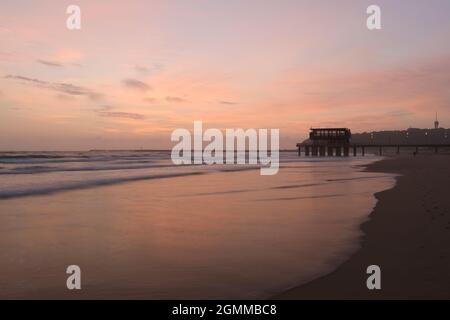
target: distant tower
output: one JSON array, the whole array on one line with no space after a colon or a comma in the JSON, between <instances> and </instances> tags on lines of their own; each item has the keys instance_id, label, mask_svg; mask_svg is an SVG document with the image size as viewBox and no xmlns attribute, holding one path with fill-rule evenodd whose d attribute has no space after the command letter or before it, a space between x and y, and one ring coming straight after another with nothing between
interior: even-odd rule
<instances>
[{"instance_id":1,"label":"distant tower","mask_svg":"<svg viewBox=\"0 0 450 320\"><path fill-rule=\"evenodd\" d=\"M436 116L434 124L434 128L437 129L439 128L439 122L437 117L437 113L436 111Z\"/></svg>"}]
</instances>

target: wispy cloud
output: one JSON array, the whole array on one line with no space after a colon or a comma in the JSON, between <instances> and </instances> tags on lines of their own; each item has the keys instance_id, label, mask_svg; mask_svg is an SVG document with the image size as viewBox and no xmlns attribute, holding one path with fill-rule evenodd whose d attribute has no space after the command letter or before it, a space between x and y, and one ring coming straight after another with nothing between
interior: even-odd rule
<instances>
[{"instance_id":1,"label":"wispy cloud","mask_svg":"<svg viewBox=\"0 0 450 320\"><path fill-rule=\"evenodd\" d=\"M174 103L178 103L187 102L187 100L183 98L179 97L172 96L168 96L165 98L167 102Z\"/></svg>"},{"instance_id":2,"label":"wispy cloud","mask_svg":"<svg viewBox=\"0 0 450 320\"><path fill-rule=\"evenodd\" d=\"M148 68L144 66L137 65L136 64L135 69L138 73L142 73L145 74L149 72L150 71L149 68Z\"/></svg>"},{"instance_id":3,"label":"wispy cloud","mask_svg":"<svg viewBox=\"0 0 450 320\"><path fill-rule=\"evenodd\" d=\"M99 117L114 118L129 119L136 120L142 120L146 118L143 114L131 112L113 111L117 109L117 107L109 105L101 105L99 106L93 110Z\"/></svg>"},{"instance_id":4,"label":"wispy cloud","mask_svg":"<svg viewBox=\"0 0 450 320\"><path fill-rule=\"evenodd\" d=\"M55 61L51 61L39 59L35 61L38 63L46 66L55 67L63 67L63 64L60 63Z\"/></svg>"},{"instance_id":5,"label":"wispy cloud","mask_svg":"<svg viewBox=\"0 0 450 320\"><path fill-rule=\"evenodd\" d=\"M62 101L71 101L77 98L74 98L76 97L70 95L64 94L58 94L57 93L56 98Z\"/></svg>"},{"instance_id":6,"label":"wispy cloud","mask_svg":"<svg viewBox=\"0 0 450 320\"><path fill-rule=\"evenodd\" d=\"M135 65L134 67L135 71L139 74L145 74L154 73L162 70L163 69L163 65L158 63L156 63L149 67L141 65Z\"/></svg>"},{"instance_id":7,"label":"wispy cloud","mask_svg":"<svg viewBox=\"0 0 450 320\"><path fill-rule=\"evenodd\" d=\"M58 92L76 96L86 96L93 100L97 100L101 98L102 95L88 88L68 83L58 82L50 82L34 78L27 77L18 75L6 75L5 78L8 79L21 81L24 84L31 85L37 87L56 91Z\"/></svg>"},{"instance_id":8,"label":"wispy cloud","mask_svg":"<svg viewBox=\"0 0 450 320\"><path fill-rule=\"evenodd\" d=\"M100 112L109 111L113 109L114 109L114 107L110 105L102 105L97 108L93 110L96 112Z\"/></svg>"},{"instance_id":9,"label":"wispy cloud","mask_svg":"<svg viewBox=\"0 0 450 320\"><path fill-rule=\"evenodd\" d=\"M145 92L151 90L151 87L145 83L136 79L129 79L131 78L122 80L122 84L126 87L132 89Z\"/></svg>"},{"instance_id":10,"label":"wispy cloud","mask_svg":"<svg viewBox=\"0 0 450 320\"><path fill-rule=\"evenodd\" d=\"M220 104L229 105L235 105L239 104L237 102L227 101L219 101Z\"/></svg>"},{"instance_id":11,"label":"wispy cloud","mask_svg":"<svg viewBox=\"0 0 450 320\"><path fill-rule=\"evenodd\" d=\"M138 113L124 112L103 111L97 111L97 114L102 117L116 118L120 118L138 120L142 120L146 118L144 115Z\"/></svg>"},{"instance_id":12,"label":"wispy cloud","mask_svg":"<svg viewBox=\"0 0 450 320\"><path fill-rule=\"evenodd\" d=\"M414 113L410 111L404 110L391 110L393 111L388 111L384 116L391 118L393 117L396 118L406 117L414 115Z\"/></svg>"}]
</instances>

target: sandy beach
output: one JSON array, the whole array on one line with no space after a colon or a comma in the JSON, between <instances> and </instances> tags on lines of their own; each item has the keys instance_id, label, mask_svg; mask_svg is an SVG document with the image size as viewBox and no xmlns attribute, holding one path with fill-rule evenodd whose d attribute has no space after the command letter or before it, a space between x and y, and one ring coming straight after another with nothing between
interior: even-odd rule
<instances>
[{"instance_id":1,"label":"sandy beach","mask_svg":"<svg viewBox=\"0 0 450 320\"><path fill-rule=\"evenodd\" d=\"M399 174L394 188L375 194L378 201L370 217L361 227L365 235L362 240L362 248L347 261L338 267L334 272L305 284L291 289L275 297L275 299L444 299L450 298L450 218L450 198L447 193L450 179L450 155L413 155L407 155L389 158L367 166L367 171ZM366 267L373 264L379 265L381 269L381 290L368 290L366 286Z\"/></svg>"}]
</instances>

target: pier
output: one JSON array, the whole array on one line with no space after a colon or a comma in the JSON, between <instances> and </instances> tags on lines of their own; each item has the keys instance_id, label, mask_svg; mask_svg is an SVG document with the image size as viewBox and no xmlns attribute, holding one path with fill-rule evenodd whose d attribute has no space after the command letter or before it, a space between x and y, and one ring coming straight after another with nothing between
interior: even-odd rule
<instances>
[{"instance_id":1,"label":"pier","mask_svg":"<svg viewBox=\"0 0 450 320\"><path fill-rule=\"evenodd\" d=\"M371 143L365 144L355 144L351 143L351 131L347 128L312 128L310 134L309 141L297 144L298 154L299 155L319 157L330 156L343 156L347 157L351 155L356 156L360 155L365 156L367 149L371 150L375 149L379 155L382 155L385 149L395 150L398 155L402 149L406 149L413 150L414 154L418 154L423 149L432 150L437 154L441 148L450 148L450 144L375 144Z\"/></svg>"}]
</instances>

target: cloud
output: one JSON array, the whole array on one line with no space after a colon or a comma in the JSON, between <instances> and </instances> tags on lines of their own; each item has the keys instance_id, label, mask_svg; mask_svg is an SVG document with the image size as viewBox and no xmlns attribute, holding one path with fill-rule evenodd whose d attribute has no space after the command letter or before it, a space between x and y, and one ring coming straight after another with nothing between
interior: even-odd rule
<instances>
[{"instance_id":1,"label":"cloud","mask_svg":"<svg viewBox=\"0 0 450 320\"><path fill-rule=\"evenodd\" d=\"M122 112L102 111L97 111L97 114L102 117L119 118L129 119L138 120L142 120L146 118L144 115L138 113Z\"/></svg>"},{"instance_id":2,"label":"cloud","mask_svg":"<svg viewBox=\"0 0 450 320\"><path fill-rule=\"evenodd\" d=\"M112 118L132 119L133 120L142 120L146 118L144 115L137 113L129 112L113 111L111 110L116 109L116 107L109 105L100 105L102 106L98 106L98 108L94 109L94 111L98 116Z\"/></svg>"},{"instance_id":3,"label":"cloud","mask_svg":"<svg viewBox=\"0 0 450 320\"><path fill-rule=\"evenodd\" d=\"M149 103L156 103L157 101L157 99L149 97L148 98L144 98L143 101Z\"/></svg>"},{"instance_id":4,"label":"cloud","mask_svg":"<svg viewBox=\"0 0 450 320\"><path fill-rule=\"evenodd\" d=\"M168 96L165 98L167 102L176 103L188 102L184 98L171 96Z\"/></svg>"},{"instance_id":5,"label":"cloud","mask_svg":"<svg viewBox=\"0 0 450 320\"><path fill-rule=\"evenodd\" d=\"M138 73L148 73L150 71L149 68L148 68L144 66L137 65L136 64L135 69Z\"/></svg>"},{"instance_id":6,"label":"cloud","mask_svg":"<svg viewBox=\"0 0 450 320\"><path fill-rule=\"evenodd\" d=\"M108 105L103 105L101 107L100 105L97 109L93 110L97 112L109 111L115 108L115 107Z\"/></svg>"},{"instance_id":7,"label":"cloud","mask_svg":"<svg viewBox=\"0 0 450 320\"><path fill-rule=\"evenodd\" d=\"M227 101L219 101L220 104L229 105L235 105L239 104L237 102Z\"/></svg>"},{"instance_id":8,"label":"cloud","mask_svg":"<svg viewBox=\"0 0 450 320\"><path fill-rule=\"evenodd\" d=\"M122 79L122 84L126 87L132 89L145 92L146 91L151 90L151 87L145 83L141 81L134 79L124 79L123 81Z\"/></svg>"},{"instance_id":9,"label":"cloud","mask_svg":"<svg viewBox=\"0 0 450 320\"><path fill-rule=\"evenodd\" d=\"M393 117L397 118L398 117L406 117L414 115L414 113L410 111L404 110L394 110L387 112L384 116L392 118Z\"/></svg>"},{"instance_id":10,"label":"cloud","mask_svg":"<svg viewBox=\"0 0 450 320\"><path fill-rule=\"evenodd\" d=\"M68 95L64 94L58 94L57 93L56 98L63 101L70 101L75 99L75 97L73 96Z\"/></svg>"},{"instance_id":11,"label":"cloud","mask_svg":"<svg viewBox=\"0 0 450 320\"><path fill-rule=\"evenodd\" d=\"M39 59L37 60L36 61L36 62L41 64L44 65L52 67L63 67L63 64L59 63L59 62L44 60Z\"/></svg>"},{"instance_id":12,"label":"cloud","mask_svg":"<svg viewBox=\"0 0 450 320\"><path fill-rule=\"evenodd\" d=\"M314 69L302 71L298 69L290 70L285 77L285 81L273 85L279 93L278 97L283 98L285 114L296 117L300 105L303 117L319 118L318 113L321 119L347 117L354 113L375 115L373 122L385 125L389 119L393 123L406 123L414 115L416 120L424 115L435 111L446 110L450 104L449 86L450 80L450 55L446 54L442 56L437 56L432 59L416 60L392 66L367 70L351 70L339 72L314 72ZM377 119L377 116L382 116L380 108L387 108L394 109L388 120ZM402 109L398 112L396 108Z\"/></svg>"},{"instance_id":13,"label":"cloud","mask_svg":"<svg viewBox=\"0 0 450 320\"><path fill-rule=\"evenodd\" d=\"M67 83L57 82L49 82L33 78L26 77L18 75L8 75L4 77L7 79L17 80L21 81L25 84L58 92L76 96L84 96L88 97L93 100L97 100L101 98L102 95L88 88Z\"/></svg>"},{"instance_id":14,"label":"cloud","mask_svg":"<svg viewBox=\"0 0 450 320\"><path fill-rule=\"evenodd\" d=\"M137 73L141 74L145 74L154 73L159 71L162 70L163 66L162 64L155 63L150 68L145 66L139 65L135 65L134 68Z\"/></svg>"}]
</instances>

